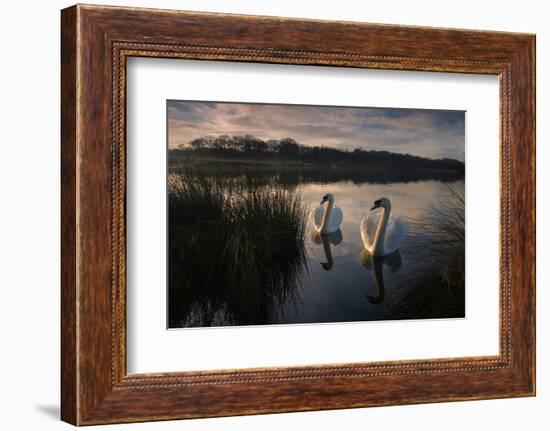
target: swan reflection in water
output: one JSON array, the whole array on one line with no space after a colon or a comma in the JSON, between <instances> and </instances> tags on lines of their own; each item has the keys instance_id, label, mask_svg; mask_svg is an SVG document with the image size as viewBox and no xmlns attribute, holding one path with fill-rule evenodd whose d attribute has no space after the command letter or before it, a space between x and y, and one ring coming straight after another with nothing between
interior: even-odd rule
<instances>
[{"instance_id":1,"label":"swan reflection in water","mask_svg":"<svg viewBox=\"0 0 550 431\"><path fill-rule=\"evenodd\" d=\"M343 241L343 236L341 231L339 228L335 231L330 233L320 233L314 230L312 233L312 241L316 244L321 246L322 243L326 259L326 262L321 262L321 265L325 271L329 271L333 268L334 263L331 250L331 245L338 246Z\"/></svg>"},{"instance_id":2,"label":"swan reflection in water","mask_svg":"<svg viewBox=\"0 0 550 431\"><path fill-rule=\"evenodd\" d=\"M390 272L393 273L400 269L402 265L402 259L399 250L397 250L390 254L383 256L372 255L368 250L364 249L359 253L359 263L368 270L374 270L374 278L376 289L376 296L367 295L369 302L373 304L379 304L383 302L385 297L384 274L384 266L389 268Z\"/></svg>"}]
</instances>

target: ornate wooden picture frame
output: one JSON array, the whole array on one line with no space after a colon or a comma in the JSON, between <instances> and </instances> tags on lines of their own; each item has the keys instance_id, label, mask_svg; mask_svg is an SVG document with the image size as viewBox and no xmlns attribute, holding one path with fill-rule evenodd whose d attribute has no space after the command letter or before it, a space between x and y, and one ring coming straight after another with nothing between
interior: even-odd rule
<instances>
[{"instance_id":1,"label":"ornate wooden picture frame","mask_svg":"<svg viewBox=\"0 0 550 431\"><path fill-rule=\"evenodd\" d=\"M525 396L535 395L535 35L261 17L79 5L62 10L61 46L62 95L62 237L61 414L63 421L80 425L360 407ZM125 258L126 60L133 56L185 59L337 66L359 68L470 73L498 75L500 84L501 216L500 225L500 355L493 356L236 370L145 374L126 373L126 262Z\"/></svg>"}]
</instances>

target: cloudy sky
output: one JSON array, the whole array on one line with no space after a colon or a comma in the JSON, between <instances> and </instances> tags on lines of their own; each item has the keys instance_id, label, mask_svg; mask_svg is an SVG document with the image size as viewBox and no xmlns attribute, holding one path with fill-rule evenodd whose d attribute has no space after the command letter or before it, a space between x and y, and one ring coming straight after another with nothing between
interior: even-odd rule
<instances>
[{"instance_id":1,"label":"cloudy sky","mask_svg":"<svg viewBox=\"0 0 550 431\"><path fill-rule=\"evenodd\" d=\"M210 135L242 135L249 134L264 139L294 138L300 144L310 146L328 146L343 149L387 150L392 152L405 153L433 158L449 157L464 161L465 123L465 115L463 111L450 111L384 108L363 108L287 105L182 101L169 100L168 107L169 147L173 148L186 143L195 138Z\"/></svg>"}]
</instances>

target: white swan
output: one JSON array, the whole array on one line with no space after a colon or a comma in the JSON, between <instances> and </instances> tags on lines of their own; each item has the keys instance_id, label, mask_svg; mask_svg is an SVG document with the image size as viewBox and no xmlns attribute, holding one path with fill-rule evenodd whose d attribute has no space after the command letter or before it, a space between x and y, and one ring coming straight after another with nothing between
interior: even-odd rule
<instances>
[{"instance_id":1,"label":"white swan","mask_svg":"<svg viewBox=\"0 0 550 431\"><path fill-rule=\"evenodd\" d=\"M375 201L371 211L381 207L382 211L372 212L362 220L360 227L361 236L366 250L373 256L384 256L393 253L398 249L405 232L405 225L400 217L391 213L391 204L389 199L385 198L381 198Z\"/></svg>"},{"instance_id":2,"label":"white swan","mask_svg":"<svg viewBox=\"0 0 550 431\"><path fill-rule=\"evenodd\" d=\"M319 233L330 233L338 230L343 220L343 211L338 207L334 207L334 197L331 193L327 193L323 198L319 206L311 211L310 218L314 228ZM323 206L324 202L328 202L325 209Z\"/></svg>"}]
</instances>

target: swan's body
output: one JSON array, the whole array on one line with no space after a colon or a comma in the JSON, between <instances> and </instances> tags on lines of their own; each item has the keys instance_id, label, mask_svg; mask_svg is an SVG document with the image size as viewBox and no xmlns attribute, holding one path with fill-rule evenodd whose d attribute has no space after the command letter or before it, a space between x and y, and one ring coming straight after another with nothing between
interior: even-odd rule
<instances>
[{"instance_id":1,"label":"swan's body","mask_svg":"<svg viewBox=\"0 0 550 431\"><path fill-rule=\"evenodd\" d=\"M402 257L400 251L398 250L388 255L384 256L374 256L369 253L367 249L363 249L360 253L358 258L359 264L369 271L375 267L374 263L376 260L380 260L383 263L384 267L389 269L390 273L395 273L401 268L402 264Z\"/></svg>"},{"instance_id":2,"label":"swan's body","mask_svg":"<svg viewBox=\"0 0 550 431\"><path fill-rule=\"evenodd\" d=\"M385 256L397 251L405 232L405 225L400 217L391 213L391 204L388 198L382 198L379 200L375 201L375 205L370 210L381 208L381 210L376 212L372 212L361 222L360 229L362 239L366 250L373 256Z\"/></svg>"},{"instance_id":3,"label":"swan's body","mask_svg":"<svg viewBox=\"0 0 550 431\"><path fill-rule=\"evenodd\" d=\"M334 207L334 199L333 194L329 193L323 197L323 199L318 207L313 209L310 215L311 221L315 230L319 233L325 234L334 232L338 230L343 220L343 211L338 207ZM323 204L327 202L325 206Z\"/></svg>"},{"instance_id":4,"label":"swan's body","mask_svg":"<svg viewBox=\"0 0 550 431\"><path fill-rule=\"evenodd\" d=\"M311 233L311 241L317 245L322 245L326 242L332 245L337 246L341 244L343 240L343 235L341 230L337 228L337 230L328 234L322 234L314 230Z\"/></svg>"}]
</instances>

